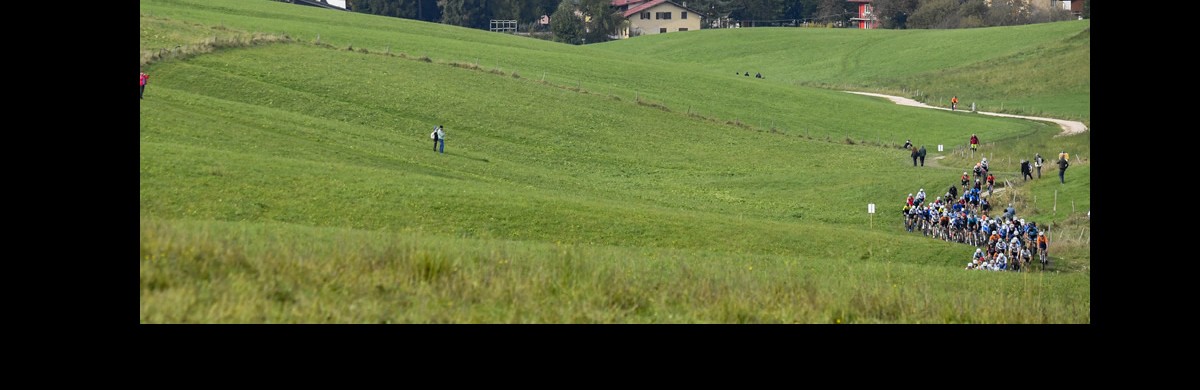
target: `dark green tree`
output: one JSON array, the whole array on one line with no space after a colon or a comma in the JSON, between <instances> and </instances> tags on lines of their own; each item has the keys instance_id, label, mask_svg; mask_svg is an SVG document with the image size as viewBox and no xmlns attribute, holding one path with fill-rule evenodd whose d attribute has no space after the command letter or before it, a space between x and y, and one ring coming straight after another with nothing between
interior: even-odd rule
<instances>
[{"instance_id":1,"label":"dark green tree","mask_svg":"<svg viewBox=\"0 0 1200 390\"><path fill-rule=\"evenodd\" d=\"M610 6L611 0L581 0L580 9L587 20L584 33L585 43L597 43L611 40L610 36L615 35L619 27L624 20L620 12Z\"/></svg>"},{"instance_id":2,"label":"dark green tree","mask_svg":"<svg viewBox=\"0 0 1200 390\"><path fill-rule=\"evenodd\" d=\"M958 10L959 18L959 28L969 28L986 27L986 20L988 8L984 0L967 0L960 5Z\"/></svg>"},{"instance_id":3,"label":"dark green tree","mask_svg":"<svg viewBox=\"0 0 1200 390\"><path fill-rule=\"evenodd\" d=\"M875 0L872 2L873 8L873 13L880 22L881 28L896 29L902 29L907 28L907 20L916 10L919 5L919 0Z\"/></svg>"},{"instance_id":4,"label":"dark green tree","mask_svg":"<svg viewBox=\"0 0 1200 390\"><path fill-rule=\"evenodd\" d=\"M959 0L926 0L921 2L920 6L910 17L907 21L907 27L911 28L928 29L936 29L957 28L959 23ZM997 0L992 2L994 3L1001 0Z\"/></svg>"},{"instance_id":5,"label":"dark green tree","mask_svg":"<svg viewBox=\"0 0 1200 390\"><path fill-rule=\"evenodd\" d=\"M433 22L437 22L441 20L441 11L438 5L438 0L414 0L416 12L414 19Z\"/></svg>"},{"instance_id":6,"label":"dark green tree","mask_svg":"<svg viewBox=\"0 0 1200 390\"><path fill-rule=\"evenodd\" d=\"M739 20L776 20L782 17L785 5L783 0L733 0L732 4L731 18Z\"/></svg>"},{"instance_id":7,"label":"dark green tree","mask_svg":"<svg viewBox=\"0 0 1200 390\"><path fill-rule=\"evenodd\" d=\"M701 13L705 22L700 26L703 28L711 28L714 22L729 17L733 9L733 0L693 0L688 2L689 8L693 8Z\"/></svg>"},{"instance_id":8,"label":"dark green tree","mask_svg":"<svg viewBox=\"0 0 1200 390\"><path fill-rule=\"evenodd\" d=\"M510 20L520 20L520 12L521 2L529 0L485 0L486 9L484 13L488 20L489 25L491 19Z\"/></svg>"},{"instance_id":9,"label":"dark green tree","mask_svg":"<svg viewBox=\"0 0 1200 390\"><path fill-rule=\"evenodd\" d=\"M805 8L803 0L783 0L783 8L782 19L801 19L805 18L804 12Z\"/></svg>"},{"instance_id":10,"label":"dark green tree","mask_svg":"<svg viewBox=\"0 0 1200 390\"><path fill-rule=\"evenodd\" d=\"M543 15L549 15L553 13L561 0L524 0L519 2L520 13L519 20L526 22L536 21L538 19Z\"/></svg>"},{"instance_id":11,"label":"dark green tree","mask_svg":"<svg viewBox=\"0 0 1200 390\"><path fill-rule=\"evenodd\" d=\"M584 34L584 24L582 19L575 15L576 5L572 3L572 0L563 0L559 4L556 10L550 17L551 31L553 32L555 41L578 45L583 42Z\"/></svg>"},{"instance_id":12,"label":"dark green tree","mask_svg":"<svg viewBox=\"0 0 1200 390\"><path fill-rule=\"evenodd\" d=\"M821 23L828 23L847 22L851 15L857 13L856 4L843 0L820 0L818 3L815 18Z\"/></svg>"},{"instance_id":13,"label":"dark green tree","mask_svg":"<svg viewBox=\"0 0 1200 390\"><path fill-rule=\"evenodd\" d=\"M348 0L347 5L350 10L357 12L377 15L397 17L435 22L439 21L441 16L437 0Z\"/></svg>"},{"instance_id":14,"label":"dark green tree","mask_svg":"<svg viewBox=\"0 0 1200 390\"><path fill-rule=\"evenodd\" d=\"M444 0L441 5L442 11L442 16L441 23L472 28L485 29L489 27L490 17L487 13L486 0Z\"/></svg>"}]
</instances>

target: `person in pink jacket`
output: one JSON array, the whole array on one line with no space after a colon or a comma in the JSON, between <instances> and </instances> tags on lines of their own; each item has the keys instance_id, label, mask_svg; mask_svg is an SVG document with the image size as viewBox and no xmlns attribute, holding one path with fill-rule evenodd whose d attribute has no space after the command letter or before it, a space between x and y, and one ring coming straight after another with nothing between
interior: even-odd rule
<instances>
[{"instance_id":1,"label":"person in pink jacket","mask_svg":"<svg viewBox=\"0 0 1200 390\"><path fill-rule=\"evenodd\" d=\"M139 99L142 99L144 94L145 87L148 81L149 75L141 71L140 76L140 88Z\"/></svg>"}]
</instances>

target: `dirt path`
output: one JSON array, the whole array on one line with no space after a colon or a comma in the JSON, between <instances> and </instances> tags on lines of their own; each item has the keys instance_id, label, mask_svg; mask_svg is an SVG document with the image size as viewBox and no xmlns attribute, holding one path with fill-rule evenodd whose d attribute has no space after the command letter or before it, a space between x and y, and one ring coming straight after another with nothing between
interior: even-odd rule
<instances>
[{"instance_id":1,"label":"dirt path","mask_svg":"<svg viewBox=\"0 0 1200 390\"><path fill-rule=\"evenodd\" d=\"M1080 133L1087 131L1087 127L1081 122L1050 118L977 111L976 113L986 115L1017 118L1040 121L1048 121L1059 125L1064 131L1055 137ZM875 93L851 91L842 91L844 92L870 96L886 98L899 105L950 111L949 108L931 106L914 100L909 98ZM936 161L947 157L944 155L940 155L928 160L929 166L936 167L943 167ZM992 195L998 195L1004 191L1006 186L998 183ZM986 191L983 191L984 197L988 197Z\"/></svg>"},{"instance_id":2,"label":"dirt path","mask_svg":"<svg viewBox=\"0 0 1200 390\"><path fill-rule=\"evenodd\" d=\"M1077 121L1072 121L1050 118L997 113L978 111L977 114L989 115L993 116L1019 118L1031 120L1052 122L1059 125L1064 131L1056 136L1059 136L1081 133L1087 131L1087 127L1082 123ZM902 97L868 92L844 91L845 92L870 96L886 98L897 104L916 107L944 110L950 111L949 108L931 106L911 99Z\"/></svg>"}]
</instances>

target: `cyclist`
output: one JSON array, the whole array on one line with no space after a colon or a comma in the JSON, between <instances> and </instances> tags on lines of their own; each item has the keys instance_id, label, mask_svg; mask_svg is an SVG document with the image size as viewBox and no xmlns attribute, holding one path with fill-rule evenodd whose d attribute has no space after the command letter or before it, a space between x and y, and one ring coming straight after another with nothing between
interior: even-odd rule
<instances>
[{"instance_id":1,"label":"cyclist","mask_svg":"<svg viewBox=\"0 0 1200 390\"><path fill-rule=\"evenodd\" d=\"M920 211L918 207L912 206L907 211L906 217L907 229L909 233L913 232L918 223L919 219L919 213Z\"/></svg>"},{"instance_id":2,"label":"cyclist","mask_svg":"<svg viewBox=\"0 0 1200 390\"><path fill-rule=\"evenodd\" d=\"M1044 231L1038 233L1037 245L1039 252L1039 258L1044 271L1044 269L1048 263L1048 252L1047 254L1048 239Z\"/></svg>"},{"instance_id":3,"label":"cyclist","mask_svg":"<svg viewBox=\"0 0 1200 390\"><path fill-rule=\"evenodd\" d=\"M942 233L943 238L948 238L948 234L949 221L950 219L948 213L942 212L938 220L939 226L939 232Z\"/></svg>"}]
</instances>

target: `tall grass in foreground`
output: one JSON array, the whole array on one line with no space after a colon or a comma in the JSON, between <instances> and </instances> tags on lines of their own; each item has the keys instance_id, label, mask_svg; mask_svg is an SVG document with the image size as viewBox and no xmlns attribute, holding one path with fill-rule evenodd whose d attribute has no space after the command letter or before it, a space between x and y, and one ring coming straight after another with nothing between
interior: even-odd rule
<instances>
[{"instance_id":1,"label":"tall grass in foreground","mask_svg":"<svg viewBox=\"0 0 1200 390\"><path fill-rule=\"evenodd\" d=\"M1089 277L1085 274L965 272L958 268L942 269L898 263L883 259L864 261L659 249L642 249L566 244L458 239L418 234L310 228L283 224L216 223L142 219L140 230L140 321L144 323L765 323L1084 323L1090 322Z\"/></svg>"}]
</instances>

